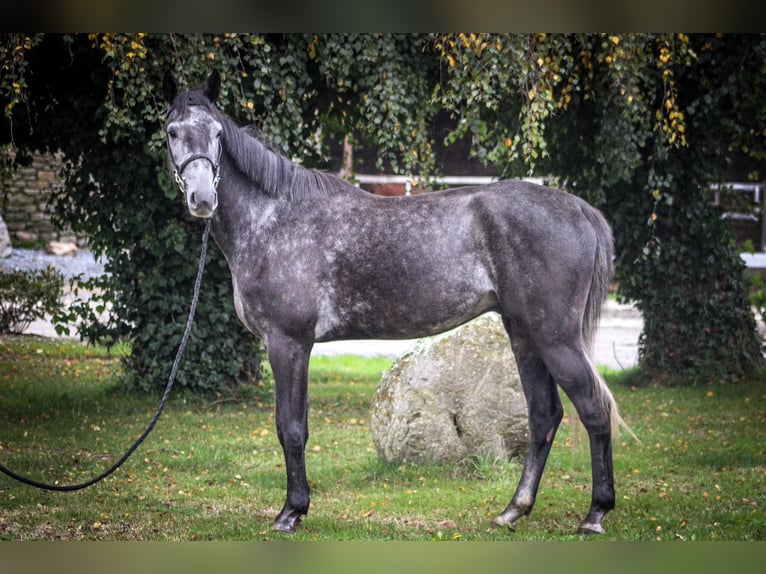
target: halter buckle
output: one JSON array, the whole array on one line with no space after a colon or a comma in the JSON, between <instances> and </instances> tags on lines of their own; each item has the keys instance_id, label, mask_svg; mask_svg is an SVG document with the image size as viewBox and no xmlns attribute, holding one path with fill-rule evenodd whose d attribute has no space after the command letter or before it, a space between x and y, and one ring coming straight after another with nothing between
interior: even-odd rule
<instances>
[{"instance_id":1,"label":"halter buckle","mask_svg":"<svg viewBox=\"0 0 766 574\"><path fill-rule=\"evenodd\" d=\"M174 170L174 178L181 192L185 194L186 190L186 184L182 177L181 177L178 170Z\"/></svg>"}]
</instances>

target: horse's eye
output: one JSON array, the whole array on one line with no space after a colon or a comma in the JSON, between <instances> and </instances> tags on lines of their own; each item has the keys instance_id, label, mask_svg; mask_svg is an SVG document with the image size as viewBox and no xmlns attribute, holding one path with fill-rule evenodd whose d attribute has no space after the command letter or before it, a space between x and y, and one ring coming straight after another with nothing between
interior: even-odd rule
<instances>
[{"instance_id":1,"label":"horse's eye","mask_svg":"<svg viewBox=\"0 0 766 574\"><path fill-rule=\"evenodd\" d=\"M168 135L170 139L174 139L178 136L177 131L175 128L169 128L168 131Z\"/></svg>"}]
</instances>

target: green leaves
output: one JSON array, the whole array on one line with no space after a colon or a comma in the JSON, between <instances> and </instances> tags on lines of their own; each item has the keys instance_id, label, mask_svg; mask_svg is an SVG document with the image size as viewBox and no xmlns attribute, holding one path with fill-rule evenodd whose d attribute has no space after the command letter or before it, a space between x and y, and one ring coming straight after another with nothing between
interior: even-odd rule
<instances>
[{"instance_id":1,"label":"green leaves","mask_svg":"<svg viewBox=\"0 0 766 574\"><path fill-rule=\"evenodd\" d=\"M66 157L65 186L54 192L54 220L88 236L92 251L106 256L106 275L79 286L91 292L91 304L81 302L73 307L66 318L81 320L80 335L89 341L112 344L123 339L131 343L132 353L122 360L126 366L125 383L147 391L164 388L188 314L200 247L201 227L188 216L183 201L167 172L162 123L164 103L159 95L162 75L180 60L186 63L183 78L194 82L206 78L213 63L224 63L223 73L232 78L241 77L238 54L227 42L216 42L214 37L130 34L110 34L61 36L48 34L37 48L25 54L30 73L29 115L14 114L15 140L21 148L62 150ZM234 315L227 268L220 253L212 249L192 335L177 384L206 391L225 391L256 380L260 364L258 348ZM226 104L232 106L233 89L228 88ZM98 308L109 309L106 319L96 312ZM254 48L249 59L265 53Z\"/></svg>"},{"instance_id":2,"label":"green leaves","mask_svg":"<svg viewBox=\"0 0 766 574\"><path fill-rule=\"evenodd\" d=\"M12 117L16 107L26 101L28 87L27 80L27 75L29 64L26 58L27 53L39 44L42 38L42 34L12 33L14 34L5 34L0 44L0 68L2 72L0 76L0 96L3 102L3 113L6 118Z\"/></svg>"},{"instance_id":3,"label":"green leaves","mask_svg":"<svg viewBox=\"0 0 766 574\"><path fill-rule=\"evenodd\" d=\"M429 55L430 37L423 34L327 34L316 38L314 43L320 81L325 90L320 90L320 101L326 104L324 121L337 130L339 138L351 134L378 150L377 165L379 169L407 175L427 175L435 173L433 142L429 127L438 107L428 99L433 90L436 76L435 60Z\"/></svg>"},{"instance_id":4,"label":"green leaves","mask_svg":"<svg viewBox=\"0 0 766 574\"><path fill-rule=\"evenodd\" d=\"M646 363L668 370L707 368L716 356L720 370L742 371L758 362L757 344L729 232L708 207L707 185L720 180L738 152L756 161L748 168L754 181L764 177L761 163L766 156L766 41L762 35L645 34L134 34L3 36L0 98L13 123L4 124L2 142L15 142L19 159L29 149L63 150L69 161L66 188L57 195L56 212L60 222L89 235L92 249L109 257L109 273L100 285L116 319L110 327L92 326L92 337L136 337L133 368L142 381L171 356L175 331L165 326L178 322L190 297L200 229L185 214L185 206L166 170L160 80L168 68L175 73L183 88L201 82L214 67L224 78L220 102L225 112L242 125L256 123L277 149L311 167L330 168L330 149L346 137L376 149L378 170L408 175L436 174L435 118L451 117L445 143L471 138L470 153L505 177L554 176L562 186L606 210L617 239L616 261L623 296L638 301L648 325L644 340ZM217 299L202 304L198 326L212 337L222 328L231 346L195 353L207 365L196 372L209 385L215 371L231 374L234 355L246 373L247 337L232 314L228 276L219 254L211 260L223 273L204 282ZM711 309L725 317L705 334ZM228 374L221 374L220 385L234 384ZM733 274L734 279L724 282L716 272Z\"/></svg>"},{"instance_id":5,"label":"green leaves","mask_svg":"<svg viewBox=\"0 0 766 574\"><path fill-rule=\"evenodd\" d=\"M50 265L47 269L31 271L0 271L0 333L9 333L20 334L35 320L61 313L64 307L61 297L64 284L64 276Z\"/></svg>"}]
</instances>

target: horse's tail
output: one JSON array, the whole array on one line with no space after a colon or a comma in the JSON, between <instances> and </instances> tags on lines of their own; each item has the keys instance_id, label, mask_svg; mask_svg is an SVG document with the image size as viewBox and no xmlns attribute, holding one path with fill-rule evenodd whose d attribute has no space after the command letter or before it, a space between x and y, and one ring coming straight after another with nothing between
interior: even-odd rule
<instances>
[{"instance_id":1,"label":"horse's tail","mask_svg":"<svg viewBox=\"0 0 766 574\"><path fill-rule=\"evenodd\" d=\"M613 270L612 260L613 256L613 242L611 228L599 211L586 205L583 208L583 212L591 225L596 235L596 252L592 280L586 304L582 330L588 356L592 356L594 338L600 321L603 302L607 296Z\"/></svg>"},{"instance_id":2,"label":"horse's tail","mask_svg":"<svg viewBox=\"0 0 766 574\"><path fill-rule=\"evenodd\" d=\"M635 434L628 426L620 415L614 397L592 362L594 339L600 320L603 303L607 296L613 270L613 238L610 226L599 211L585 204L582 211L591 224L596 235L596 253L590 290L587 298L582 329L586 355L590 363L597 395L603 409L610 413L612 431L614 436L619 436L620 427L624 428L639 442Z\"/></svg>"}]
</instances>

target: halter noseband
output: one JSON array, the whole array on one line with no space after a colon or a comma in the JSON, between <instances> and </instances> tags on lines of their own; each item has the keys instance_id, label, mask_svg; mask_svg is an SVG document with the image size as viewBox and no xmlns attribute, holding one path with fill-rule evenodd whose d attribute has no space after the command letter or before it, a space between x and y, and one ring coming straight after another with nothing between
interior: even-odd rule
<instances>
[{"instance_id":1,"label":"halter noseband","mask_svg":"<svg viewBox=\"0 0 766 574\"><path fill-rule=\"evenodd\" d=\"M214 162L210 157L205 154L194 154L186 158L180 165L176 164L171 154L171 161L175 167L174 178L182 193L186 193L186 183L182 176L184 169L192 162L199 159L203 159L210 163L214 173L213 186L216 191L220 180L220 159L222 151L222 147L219 142L219 153L218 162Z\"/></svg>"}]
</instances>

